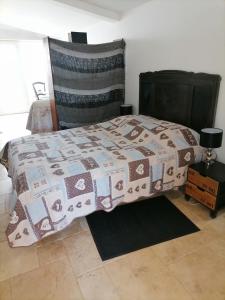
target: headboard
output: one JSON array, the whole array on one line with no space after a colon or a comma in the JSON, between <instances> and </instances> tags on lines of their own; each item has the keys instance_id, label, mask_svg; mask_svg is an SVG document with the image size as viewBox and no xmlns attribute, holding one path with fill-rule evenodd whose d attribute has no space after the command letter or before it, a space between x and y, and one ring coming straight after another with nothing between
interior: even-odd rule
<instances>
[{"instance_id":1,"label":"headboard","mask_svg":"<svg viewBox=\"0 0 225 300\"><path fill-rule=\"evenodd\" d=\"M160 119L182 124L191 128L199 132L202 128L211 127L214 125L219 88L221 78L219 75L171 70L164 71L140 73L139 89L139 114L148 115Z\"/></svg>"}]
</instances>

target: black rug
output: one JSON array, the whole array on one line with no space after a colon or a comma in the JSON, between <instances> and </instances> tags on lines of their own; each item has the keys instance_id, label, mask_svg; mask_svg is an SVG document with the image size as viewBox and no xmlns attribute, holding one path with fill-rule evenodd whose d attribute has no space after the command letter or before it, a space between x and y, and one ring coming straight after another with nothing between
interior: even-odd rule
<instances>
[{"instance_id":1,"label":"black rug","mask_svg":"<svg viewBox=\"0 0 225 300\"><path fill-rule=\"evenodd\" d=\"M103 211L99 211L87 216L87 220L96 245L102 260L106 260L124 254L146 247L153 245L199 231L199 228L195 225L177 208L164 196L153 198L117 207L113 211L108 213Z\"/></svg>"}]
</instances>

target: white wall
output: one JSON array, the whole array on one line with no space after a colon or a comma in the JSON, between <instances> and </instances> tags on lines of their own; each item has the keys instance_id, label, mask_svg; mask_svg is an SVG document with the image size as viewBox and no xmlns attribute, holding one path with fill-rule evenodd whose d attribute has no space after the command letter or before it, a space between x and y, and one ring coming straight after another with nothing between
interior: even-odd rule
<instances>
[{"instance_id":1,"label":"white wall","mask_svg":"<svg viewBox=\"0 0 225 300\"><path fill-rule=\"evenodd\" d=\"M18 113L28 112L32 103L36 98L33 90L32 83L38 81L47 82L47 74L46 55L42 40L12 41L4 41L0 40L0 79L1 85L0 108L0 115Z\"/></svg>"},{"instance_id":2,"label":"white wall","mask_svg":"<svg viewBox=\"0 0 225 300\"><path fill-rule=\"evenodd\" d=\"M153 0L136 9L124 16L120 22L112 24L105 22L95 26L88 28L88 37L90 43L98 43L105 42L120 38L125 38L127 46L126 49L126 102L134 105L136 113L138 110L138 77L140 72L168 69L175 69L198 72L203 72L221 74L222 78L215 126L221 128L225 131L225 26L225 0ZM218 149L219 159L225 162L225 132L224 137L223 148Z\"/></svg>"}]
</instances>

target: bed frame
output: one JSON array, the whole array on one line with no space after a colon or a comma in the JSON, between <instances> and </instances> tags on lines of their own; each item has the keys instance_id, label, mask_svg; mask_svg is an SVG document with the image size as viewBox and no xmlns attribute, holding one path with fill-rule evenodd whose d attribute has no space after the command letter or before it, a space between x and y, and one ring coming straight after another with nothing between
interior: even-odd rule
<instances>
[{"instance_id":1,"label":"bed frame","mask_svg":"<svg viewBox=\"0 0 225 300\"><path fill-rule=\"evenodd\" d=\"M140 75L139 88L139 114L151 116L155 118L182 124L199 132L202 128L213 127L215 119L219 88L221 79L220 75L201 73L197 73L173 70L167 70L165 71L161 71L141 73Z\"/></svg>"}]
</instances>

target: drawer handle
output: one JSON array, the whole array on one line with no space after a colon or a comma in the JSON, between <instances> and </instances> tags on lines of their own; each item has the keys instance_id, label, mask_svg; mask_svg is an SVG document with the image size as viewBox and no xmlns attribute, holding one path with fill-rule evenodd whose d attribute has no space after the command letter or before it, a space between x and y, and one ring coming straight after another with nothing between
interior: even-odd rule
<instances>
[{"instance_id":1,"label":"drawer handle","mask_svg":"<svg viewBox=\"0 0 225 300\"><path fill-rule=\"evenodd\" d=\"M196 186L200 191L204 192L205 190L202 188L198 186Z\"/></svg>"}]
</instances>

